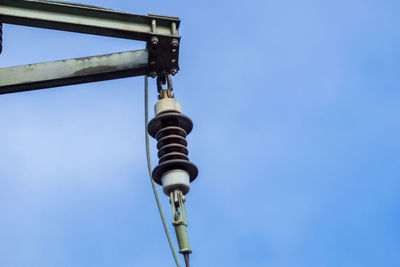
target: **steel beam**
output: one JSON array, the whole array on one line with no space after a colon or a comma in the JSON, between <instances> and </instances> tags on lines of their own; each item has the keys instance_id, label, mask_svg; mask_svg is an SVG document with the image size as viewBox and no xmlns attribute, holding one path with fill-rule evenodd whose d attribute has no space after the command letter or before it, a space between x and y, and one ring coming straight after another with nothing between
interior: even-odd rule
<instances>
[{"instance_id":1,"label":"steel beam","mask_svg":"<svg viewBox=\"0 0 400 267\"><path fill-rule=\"evenodd\" d=\"M17 92L76 84L107 80L144 75L148 73L148 54L147 50L132 51L96 56L50 62L5 68L0 69L0 94L12 93Z\"/></svg>"},{"instance_id":2,"label":"steel beam","mask_svg":"<svg viewBox=\"0 0 400 267\"><path fill-rule=\"evenodd\" d=\"M180 22L180 18L155 15L150 15L146 16L126 13L104 8L94 6L64 2L60 2L44 0L0 0L0 21L5 23L44 28L83 33L114 37L137 40L148 41L154 36L179 38L178 30Z\"/></svg>"}]
</instances>

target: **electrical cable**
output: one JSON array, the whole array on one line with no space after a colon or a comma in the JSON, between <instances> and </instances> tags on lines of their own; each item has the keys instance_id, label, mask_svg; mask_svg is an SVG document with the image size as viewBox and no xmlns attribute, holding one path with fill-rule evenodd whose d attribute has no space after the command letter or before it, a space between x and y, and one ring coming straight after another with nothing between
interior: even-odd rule
<instances>
[{"instance_id":1,"label":"electrical cable","mask_svg":"<svg viewBox=\"0 0 400 267\"><path fill-rule=\"evenodd\" d=\"M2 48L3 48L2 44L3 42L2 43L3 37L2 39L3 31L2 30L3 26L1 22L0 23L0 55L2 52Z\"/></svg>"},{"instance_id":2,"label":"electrical cable","mask_svg":"<svg viewBox=\"0 0 400 267\"><path fill-rule=\"evenodd\" d=\"M172 240L167 224L165 218L162 208L161 202L160 201L155 183L152 178L152 169L150 155L149 136L147 127L148 123L148 77L149 76L145 75L145 128L146 150L146 155L147 159L148 171L150 178L154 195L155 197L158 209L162 222L168 241L174 259L177 266L177 267L181 267L180 263L177 256ZM185 258L185 263L186 261L186 256ZM190 266L186 264L187 266L188 267Z\"/></svg>"},{"instance_id":3,"label":"electrical cable","mask_svg":"<svg viewBox=\"0 0 400 267\"><path fill-rule=\"evenodd\" d=\"M184 253L184 258L186 267L190 267L189 258L189 254L188 253Z\"/></svg>"}]
</instances>

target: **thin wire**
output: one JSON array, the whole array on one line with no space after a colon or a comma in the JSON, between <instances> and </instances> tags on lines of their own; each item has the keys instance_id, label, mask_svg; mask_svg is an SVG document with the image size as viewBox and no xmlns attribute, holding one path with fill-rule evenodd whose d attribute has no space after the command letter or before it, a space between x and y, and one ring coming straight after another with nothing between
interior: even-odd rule
<instances>
[{"instance_id":1,"label":"thin wire","mask_svg":"<svg viewBox=\"0 0 400 267\"><path fill-rule=\"evenodd\" d=\"M152 169L150 156L149 141L149 136L147 127L148 123L148 77L146 74L145 79L145 128L146 150L146 155L147 159L148 171L157 205L162 222L168 241L174 259L177 266L177 267L181 267L173 244L172 240L164 215L162 208L162 207L158 194L156 186L152 178Z\"/></svg>"},{"instance_id":2,"label":"thin wire","mask_svg":"<svg viewBox=\"0 0 400 267\"><path fill-rule=\"evenodd\" d=\"M3 42L2 43L3 38L2 37L3 33L2 29L3 27L1 22L0 24L0 55L2 52L2 46L3 48L2 44Z\"/></svg>"}]
</instances>

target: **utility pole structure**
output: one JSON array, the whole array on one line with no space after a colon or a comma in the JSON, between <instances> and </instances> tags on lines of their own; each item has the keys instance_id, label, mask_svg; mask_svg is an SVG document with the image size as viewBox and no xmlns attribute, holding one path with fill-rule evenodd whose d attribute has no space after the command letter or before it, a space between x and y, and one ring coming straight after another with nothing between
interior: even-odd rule
<instances>
[{"instance_id":1,"label":"utility pole structure","mask_svg":"<svg viewBox=\"0 0 400 267\"><path fill-rule=\"evenodd\" d=\"M138 76L149 76L157 79L158 96L159 100L155 106L156 117L146 126L149 134L157 140L159 163L154 169L152 176L154 182L163 186L163 191L170 199L173 210L173 224L175 228L180 250L185 257L186 266L189 266L188 256L191 252L187 234L187 221L185 204L185 195L189 192L190 184L198 175L198 169L193 163L189 161L186 137L192 130L193 124L191 120L181 112L180 103L174 98L171 75L175 75L179 70L179 59L180 37L179 33L180 19L176 17L172 17L149 14L148 16L131 14L95 6L46 0L0 0L0 53L4 43L1 38L2 23L89 34L142 41L146 42L146 49L133 51L64 60L4 68L0 68L0 94L5 94L70 85ZM168 84L168 88L164 89L162 84Z\"/></svg>"},{"instance_id":2,"label":"utility pole structure","mask_svg":"<svg viewBox=\"0 0 400 267\"><path fill-rule=\"evenodd\" d=\"M17 92L91 82L145 75L153 77L160 76L166 73L174 75L179 71L178 61L179 57L180 36L178 31L180 22L180 18L154 15L147 16L125 13L98 7L61 2L42 0L0 0L0 22L19 25L81 33L143 41L147 42L147 49L128 52L81 58L22 66L0 69L0 94Z\"/></svg>"}]
</instances>

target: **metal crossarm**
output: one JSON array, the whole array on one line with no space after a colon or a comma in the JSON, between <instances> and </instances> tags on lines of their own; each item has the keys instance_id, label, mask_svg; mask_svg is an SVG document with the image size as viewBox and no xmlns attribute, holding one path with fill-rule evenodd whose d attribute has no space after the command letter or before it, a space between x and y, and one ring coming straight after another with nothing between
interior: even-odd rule
<instances>
[{"instance_id":1,"label":"metal crossarm","mask_svg":"<svg viewBox=\"0 0 400 267\"><path fill-rule=\"evenodd\" d=\"M127 52L117 53L98 56L80 58L43 63L20 66L5 68L0 69L0 94L19 92L31 90L76 84L107 80L144 75L147 73L148 59L147 49Z\"/></svg>"},{"instance_id":2,"label":"metal crossarm","mask_svg":"<svg viewBox=\"0 0 400 267\"><path fill-rule=\"evenodd\" d=\"M153 36L177 38L176 32L173 34L172 23L178 28L180 22L179 18L153 15L146 16L126 13L104 8L86 5L72 3L41 0L0 0L0 21L5 23L68 31L129 39L147 41ZM156 26L156 33L152 29L152 20L155 20Z\"/></svg>"},{"instance_id":3,"label":"metal crossarm","mask_svg":"<svg viewBox=\"0 0 400 267\"><path fill-rule=\"evenodd\" d=\"M180 23L180 18L155 15L150 15L146 16L126 13L105 8L73 3L42 0L0 0L0 23L5 23L66 31L129 39L143 41L147 42L148 55L147 60L147 72L141 75L147 74L153 77L160 75L177 73L179 69L178 61L179 55L180 38L178 30ZM57 64L57 68L63 65ZM0 84L0 91L3 89Z\"/></svg>"}]
</instances>

